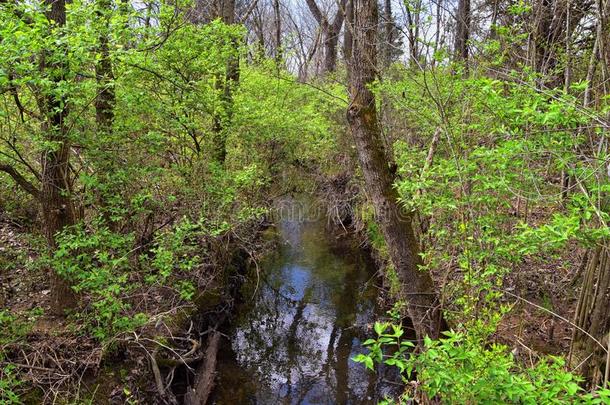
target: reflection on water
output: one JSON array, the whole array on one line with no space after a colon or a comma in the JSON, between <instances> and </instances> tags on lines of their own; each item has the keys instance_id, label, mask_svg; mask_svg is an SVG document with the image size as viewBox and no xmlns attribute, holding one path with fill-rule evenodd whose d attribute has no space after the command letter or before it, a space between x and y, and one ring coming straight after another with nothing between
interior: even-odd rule
<instances>
[{"instance_id":1,"label":"reflection on water","mask_svg":"<svg viewBox=\"0 0 610 405\"><path fill-rule=\"evenodd\" d=\"M224 348L219 359L219 372L215 398L216 404L359 404L374 403L374 375L365 371L363 365L352 362L351 358L361 351L361 340L366 338L367 324L373 322L375 306L375 288L370 283L371 271L364 256L354 248L332 246L332 237L325 232L323 222L300 222L296 219L283 219L279 224L279 232L284 242L276 257L261 265L261 279L254 300L248 300L254 291L243 291L247 301L239 310L240 316L231 335L231 343Z\"/></svg>"}]
</instances>

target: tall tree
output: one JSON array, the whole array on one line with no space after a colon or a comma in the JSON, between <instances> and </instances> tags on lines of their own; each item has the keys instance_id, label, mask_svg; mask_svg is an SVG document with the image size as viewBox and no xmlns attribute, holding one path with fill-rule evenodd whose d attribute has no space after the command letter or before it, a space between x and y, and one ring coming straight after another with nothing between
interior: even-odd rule
<instances>
[{"instance_id":1,"label":"tall tree","mask_svg":"<svg viewBox=\"0 0 610 405\"><path fill-rule=\"evenodd\" d=\"M233 102L233 91L239 82L239 59L237 54L238 42L233 38L232 43L234 50L234 54L229 55L224 77L217 77L217 87L222 92L221 97L221 101L223 105L223 114L217 114L214 118L214 132L216 136L214 144L215 148L214 155L217 162L224 164L226 157L226 127L232 118ZM218 0L215 5L215 9L221 19L225 24L230 25L235 24L235 0Z\"/></svg>"},{"instance_id":2,"label":"tall tree","mask_svg":"<svg viewBox=\"0 0 610 405\"><path fill-rule=\"evenodd\" d=\"M391 59L392 36L393 30L393 24L392 7L391 0L384 0L383 26L384 28L384 38L382 50L382 65L386 68L390 65Z\"/></svg>"},{"instance_id":3,"label":"tall tree","mask_svg":"<svg viewBox=\"0 0 610 405\"><path fill-rule=\"evenodd\" d=\"M65 81L68 65L66 58L67 52L63 41L58 41L58 49L45 51L42 56L40 68L44 75L53 83L55 88L51 91L43 92L40 104L45 118L42 125L42 131L47 142L51 145L41 155L41 166L42 170L40 200L42 211L44 233L50 248L55 250L56 244L55 235L64 228L73 225L77 222L78 216L72 196L72 182L70 176L71 145L68 126L66 120L69 112L67 95L62 91L58 91ZM52 308L56 314L61 314L64 309L74 305L76 300L74 294L67 281L51 270L50 272ZM66 0L45 0L47 8L45 14L52 27L58 30L60 36L66 22Z\"/></svg>"},{"instance_id":4,"label":"tall tree","mask_svg":"<svg viewBox=\"0 0 610 405\"><path fill-rule=\"evenodd\" d=\"M112 130L112 126L114 119L114 107L116 99L114 87L114 76L109 46L110 26L110 13L112 9L112 0L98 0L96 15L99 21L98 55L95 69L97 84L97 96L95 101L96 117L96 121L98 132L102 134L109 134Z\"/></svg>"},{"instance_id":5,"label":"tall tree","mask_svg":"<svg viewBox=\"0 0 610 405\"><path fill-rule=\"evenodd\" d=\"M422 0L412 0L407 2L406 3L407 33L407 38L409 45L410 63L416 65L420 63L420 49L419 42L422 5ZM385 6L386 12L384 13L391 18L391 1L386 0ZM391 29L395 29L392 22Z\"/></svg>"},{"instance_id":6,"label":"tall tree","mask_svg":"<svg viewBox=\"0 0 610 405\"><path fill-rule=\"evenodd\" d=\"M354 14L353 9L353 0L347 0L345 7L345 24L344 35L343 52L343 56L346 61L350 60L352 52L353 38L353 18Z\"/></svg>"},{"instance_id":7,"label":"tall tree","mask_svg":"<svg viewBox=\"0 0 610 405\"><path fill-rule=\"evenodd\" d=\"M468 43L470 36L471 14L471 4L470 0L458 0L458 7L456 15L456 28L454 45L455 59L466 63L469 55L468 48Z\"/></svg>"},{"instance_id":8,"label":"tall tree","mask_svg":"<svg viewBox=\"0 0 610 405\"><path fill-rule=\"evenodd\" d=\"M324 61L323 74L331 73L336 70L337 58L337 48L339 36L345 15L346 0L340 0L338 6L339 8L331 22L328 17L322 13L315 0L307 0L307 4L309 9L319 25L323 35L324 40Z\"/></svg>"},{"instance_id":9,"label":"tall tree","mask_svg":"<svg viewBox=\"0 0 610 405\"><path fill-rule=\"evenodd\" d=\"M407 309L419 339L427 335L433 338L438 337L442 319L438 305L433 282L429 273L420 271L421 260L419 246L412 224L413 213L405 210L398 202L398 193L393 186L394 176L386 159L377 115L375 95L369 87L376 80L378 9L377 0L354 0L354 21L352 57L348 64L350 105L347 113L347 117L357 152L366 187L375 209L376 217L387 245L391 261L396 269L407 304Z\"/></svg>"},{"instance_id":10,"label":"tall tree","mask_svg":"<svg viewBox=\"0 0 610 405\"><path fill-rule=\"evenodd\" d=\"M274 20L275 38L275 44L274 42L275 50L274 55L276 62L277 66L279 67L282 60L282 54L281 31L281 21L280 4L280 0L273 0Z\"/></svg>"},{"instance_id":11,"label":"tall tree","mask_svg":"<svg viewBox=\"0 0 610 405\"><path fill-rule=\"evenodd\" d=\"M0 164L0 170L10 175L19 186L37 200L40 206L42 215L42 229L51 253L56 249L56 234L67 226L74 225L79 218L72 195L72 180L70 174L71 143L69 135L69 127L66 121L69 111L69 102L65 87L66 76L68 69L66 41L58 37L54 42L58 46L42 51L39 58L38 73L48 84L47 86L34 86L39 112L36 116L40 121L41 132L45 147L40 156L40 164L41 172L39 173L21 157L20 159L39 181L39 187L31 182L10 164ZM76 297L68 282L50 268L49 271L51 307L52 314L63 315L65 310L76 305ZM45 17L48 21L48 30L45 34L63 36L66 23L66 0L45 0ZM20 110L22 122L24 117L17 87L13 85L12 90L16 106ZM25 16L26 24L36 24ZM23 18L20 13L16 11L15 18Z\"/></svg>"}]
</instances>

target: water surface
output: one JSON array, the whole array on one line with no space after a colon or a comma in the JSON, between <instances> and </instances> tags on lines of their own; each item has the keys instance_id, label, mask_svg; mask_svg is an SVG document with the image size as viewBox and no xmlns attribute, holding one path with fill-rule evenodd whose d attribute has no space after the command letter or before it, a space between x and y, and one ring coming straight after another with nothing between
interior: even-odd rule
<instances>
[{"instance_id":1,"label":"water surface","mask_svg":"<svg viewBox=\"0 0 610 405\"><path fill-rule=\"evenodd\" d=\"M238 317L230 334L231 341L221 350L218 367L218 379L214 399L217 404L360 404L374 403L375 377L360 364L354 363L350 358L363 351L361 343L370 333L370 325L375 319L376 289L372 282L373 270L369 260L357 247L341 242L327 232L324 220L306 221L297 218L282 218L277 226L281 242L277 254L260 264L259 281L248 284L243 290L244 302L238 309Z\"/></svg>"}]
</instances>

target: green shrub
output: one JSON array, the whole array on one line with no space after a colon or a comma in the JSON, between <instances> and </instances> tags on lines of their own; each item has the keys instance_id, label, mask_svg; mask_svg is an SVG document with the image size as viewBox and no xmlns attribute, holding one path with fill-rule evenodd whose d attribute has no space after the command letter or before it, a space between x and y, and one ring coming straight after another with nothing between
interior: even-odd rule
<instances>
[{"instance_id":1,"label":"green shrub","mask_svg":"<svg viewBox=\"0 0 610 405\"><path fill-rule=\"evenodd\" d=\"M544 357L534 366L529 368L519 364L505 346L494 344L474 335L450 331L444 333L445 337L438 340L425 339L423 351L416 354L410 353L413 344L407 340L400 340L404 333L401 326L388 323L375 323L377 337L363 342L369 349L369 353L356 356L353 361L364 363L370 370L380 363L399 368L405 382L414 377L412 373L416 369L418 383L429 398L437 397L445 403L458 404L559 404L568 403L591 404L610 403L610 389L600 389L594 393L585 393L579 385L580 378L566 371L563 359L556 357Z\"/></svg>"}]
</instances>

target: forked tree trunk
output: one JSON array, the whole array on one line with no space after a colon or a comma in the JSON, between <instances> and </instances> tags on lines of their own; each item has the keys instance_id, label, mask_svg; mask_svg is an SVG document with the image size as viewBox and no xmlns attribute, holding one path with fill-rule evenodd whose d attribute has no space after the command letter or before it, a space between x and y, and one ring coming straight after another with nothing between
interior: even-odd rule
<instances>
[{"instance_id":1,"label":"forked tree trunk","mask_svg":"<svg viewBox=\"0 0 610 405\"><path fill-rule=\"evenodd\" d=\"M333 20L329 21L327 17L320 10L315 0L306 0L307 4L312 14L318 23L323 34L324 54L323 76L325 74L336 72L337 56L337 51L339 36L346 12L346 0L340 0L338 3L338 10Z\"/></svg>"},{"instance_id":2,"label":"forked tree trunk","mask_svg":"<svg viewBox=\"0 0 610 405\"><path fill-rule=\"evenodd\" d=\"M357 152L367 191L375 208L376 218L386 242L391 260L399 278L409 314L420 340L426 335L436 339L442 326L442 318L430 273L418 269L422 263L418 244L412 225L412 213L405 210L398 203L398 194L393 185L394 179L389 167L384 151L376 109L375 97L369 87L375 79L378 14L377 0L354 0L354 41L351 60L348 64L350 104L347 115Z\"/></svg>"}]
</instances>

